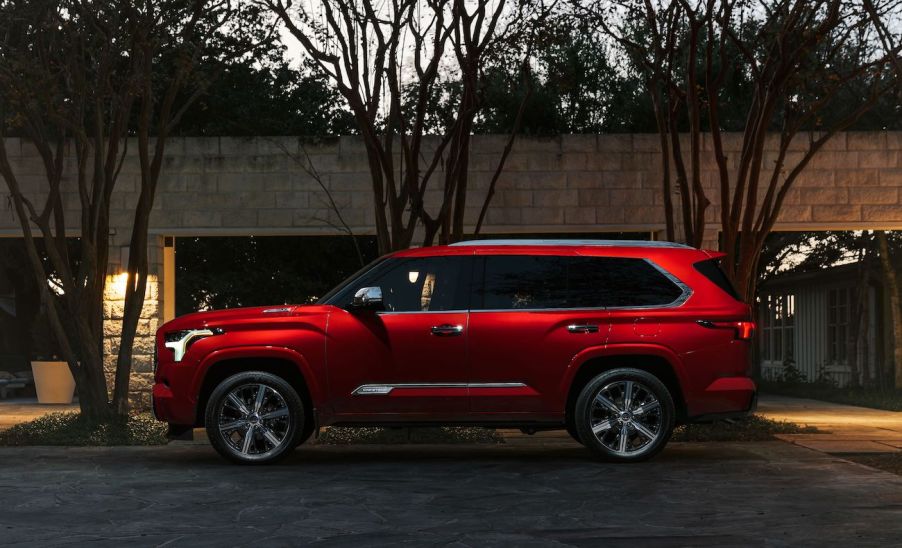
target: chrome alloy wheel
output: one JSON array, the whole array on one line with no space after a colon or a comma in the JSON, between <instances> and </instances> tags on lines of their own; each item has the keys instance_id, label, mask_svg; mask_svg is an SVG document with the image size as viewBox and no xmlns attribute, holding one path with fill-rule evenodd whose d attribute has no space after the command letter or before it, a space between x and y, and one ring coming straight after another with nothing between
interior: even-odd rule
<instances>
[{"instance_id":1,"label":"chrome alloy wheel","mask_svg":"<svg viewBox=\"0 0 902 548\"><path fill-rule=\"evenodd\" d=\"M267 384L241 384L234 388L220 401L217 411L219 433L230 449L244 459L264 459L281 448L287 441L291 426L289 407L284 398L277 390Z\"/></svg>"},{"instance_id":2,"label":"chrome alloy wheel","mask_svg":"<svg viewBox=\"0 0 902 548\"><path fill-rule=\"evenodd\" d=\"M651 389L640 382L632 380L618 380L603 386L595 395L590 407L590 425L592 433L605 448L619 456L632 456L641 453L653 444L663 433L663 416L660 402Z\"/></svg>"}]
</instances>

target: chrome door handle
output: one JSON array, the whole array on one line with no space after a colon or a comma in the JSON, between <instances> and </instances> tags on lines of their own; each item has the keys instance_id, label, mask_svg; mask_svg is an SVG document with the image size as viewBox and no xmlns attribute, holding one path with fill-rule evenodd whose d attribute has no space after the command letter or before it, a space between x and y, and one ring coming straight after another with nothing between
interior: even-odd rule
<instances>
[{"instance_id":1,"label":"chrome door handle","mask_svg":"<svg viewBox=\"0 0 902 548\"><path fill-rule=\"evenodd\" d=\"M437 336L456 336L462 334L463 330L463 326L459 325L443 324L444 325L434 326L431 329L431 334Z\"/></svg>"},{"instance_id":2,"label":"chrome door handle","mask_svg":"<svg viewBox=\"0 0 902 548\"><path fill-rule=\"evenodd\" d=\"M599 326L592 324L572 324L567 326L567 330L572 333L597 333L599 330Z\"/></svg>"}]
</instances>

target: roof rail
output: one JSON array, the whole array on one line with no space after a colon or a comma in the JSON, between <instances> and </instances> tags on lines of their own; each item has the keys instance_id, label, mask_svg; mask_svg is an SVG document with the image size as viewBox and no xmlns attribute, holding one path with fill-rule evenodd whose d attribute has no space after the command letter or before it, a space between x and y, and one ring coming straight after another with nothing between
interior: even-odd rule
<instances>
[{"instance_id":1,"label":"roof rail","mask_svg":"<svg viewBox=\"0 0 902 548\"><path fill-rule=\"evenodd\" d=\"M487 239L485 240L471 240L458 242L450 245L455 246L580 246L637 247L674 248L694 249L690 246L666 241L626 240L564 239Z\"/></svg>"}]
</instances>

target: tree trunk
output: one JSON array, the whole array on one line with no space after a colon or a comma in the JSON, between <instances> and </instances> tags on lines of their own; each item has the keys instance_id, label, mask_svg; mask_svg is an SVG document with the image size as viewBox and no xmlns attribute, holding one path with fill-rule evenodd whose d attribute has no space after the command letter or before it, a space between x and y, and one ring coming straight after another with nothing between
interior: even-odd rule
<instances>
[{"instance_id":1,"label":"tree trunk","mask_svg":"<svg viewBox=\"0 0 902 548\"><path fill-rule=\"evenodd\" d=\"M902 299L896 274L889 251L889 246L885 231L876 231L879 248L879 252L885 286L889 296L889 303L891 308L892 328L893 354L892 362L893 366L892 370L894 375L894 385L897 389L902 388Z\"/></svg>"}]
</instances>

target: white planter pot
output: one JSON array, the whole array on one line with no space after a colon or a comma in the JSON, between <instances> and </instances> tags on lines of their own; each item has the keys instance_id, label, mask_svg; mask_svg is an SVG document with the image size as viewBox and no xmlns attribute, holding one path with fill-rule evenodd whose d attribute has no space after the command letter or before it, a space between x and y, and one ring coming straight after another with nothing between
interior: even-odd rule
<instances>
[{"instance_id":1,"label":"white planter pot","mask_svg":"<svg viewBox=\"0 0 902 548\"><path fill-rule=\"evenodd\" d=\"M38 401L42 404L72 404L75 388L75 382L67 363L63 361L31 361Z\"/></svg>"}]
</instances>

